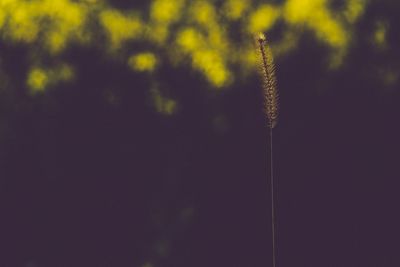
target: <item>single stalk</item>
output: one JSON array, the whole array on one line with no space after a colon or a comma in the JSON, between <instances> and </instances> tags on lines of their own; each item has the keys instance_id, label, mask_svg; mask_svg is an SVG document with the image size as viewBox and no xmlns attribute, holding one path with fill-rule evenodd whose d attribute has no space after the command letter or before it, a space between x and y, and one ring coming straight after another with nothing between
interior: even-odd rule
<instances>
[{"instance_id":1,"label":"single stalk","mask_svg":"<svg viewBox=\"0 0 400 267\"><path fill-rule=\"evenodd\" d=\"M271 210L272 244L272 255L273 267L276 267L276 251L275 210L274 187L273 160L273 129L276 125L278 117L278 95L275 74L275 67L271 50L264 34L260 33L255 38L261 79L264 91L264 99L265 111L269 130L269 160L271 195Z\"/></svg>"},{"instance_id":2,"label":"single stalk","mask_svg":"<svg viewBox=\"0 0 400 267\"><path fill-rule=\"evenodd\" d=\"M270 183L271 189L270 187L271 195L271 212L272 242L272 255L273 267L276 267L276 254L275 233L275 213L274 192L274 185L273 164L273 130L274 129L270 128L270 136L269 134L270 148L269 150L270 152L269 156L270 160Z\"/></svg>"}]
</instances>

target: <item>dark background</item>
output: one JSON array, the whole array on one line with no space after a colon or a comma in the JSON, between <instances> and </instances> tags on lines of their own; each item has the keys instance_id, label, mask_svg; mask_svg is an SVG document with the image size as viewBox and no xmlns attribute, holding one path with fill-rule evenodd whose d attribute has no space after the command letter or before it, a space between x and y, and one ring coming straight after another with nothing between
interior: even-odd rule
<instances>
[{"instance_id":1,"label":"dark background","mask_svg":"<svg viewBox=\"0 0 400 267\"><path fill-rule=\"evenodd\" d=\"M157 79L171 87L171 94L179 101L179 112L169 117L159 115L148 102L149 80L142 74L135 73L113 62L98 48L70 47L64 57L75 64L79 75L72 85L61 85L41 96L32 96L26 93L20 74L28 65L25 55L27 47L2 42L0 48L3 68L15 85L12 90L1 90L0 195L1 210L0 266L145 266L177 267L218 266L271 266L270 200L267 163L267 129L262 107L261 87L256 74L221 91L211 90L203 79L186 67L162 66L157 73ZM302 35L299 45L291 54L276 60L278 86L280 93L280 118L274 133L277 224L277 266L323 267L400 267L399 254L399 141L400 89L397 79L389 84L383 82L379 68L399 70L399 4L395 1L371 1L355 29L353 43L343 65L334 71L326 67L327 48L309 34ZM383 19L391 25L387 35L388 48L379 50L367 38L373 29L375 19ZM113 85L120 100L118 107L104 102L104 87ZM126 8L130 4L112 0L117 8Z\"/></svg>"}]
</instances>

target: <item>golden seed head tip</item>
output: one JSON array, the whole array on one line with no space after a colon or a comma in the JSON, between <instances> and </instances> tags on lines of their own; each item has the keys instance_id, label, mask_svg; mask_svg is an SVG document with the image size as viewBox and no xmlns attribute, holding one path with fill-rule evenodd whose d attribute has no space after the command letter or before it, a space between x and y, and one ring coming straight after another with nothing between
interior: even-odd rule
<instances>
[{"instance_id":1,"label":"golden seed head tip","mask_svg":"<svg viewBox=\"0 0 400 267\"><path fill-rule=\"evenodd\" d=\"M265 34L264 34L261 32L260 31L257 35L257 40L261 42L266 41L266 37Z\"/></svg>"}]
</instances>

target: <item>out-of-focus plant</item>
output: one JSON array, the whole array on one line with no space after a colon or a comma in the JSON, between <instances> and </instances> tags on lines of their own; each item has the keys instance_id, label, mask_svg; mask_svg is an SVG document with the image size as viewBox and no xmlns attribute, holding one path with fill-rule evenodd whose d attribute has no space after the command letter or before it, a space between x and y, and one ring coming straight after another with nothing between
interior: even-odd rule
<instances>
[{"instance_id":1,"label":"out-of-focus plant","mask_svg":"<svg viewBox=\"0 0 400 267\"><path fill-rule=\"evenodd\" d=\"M161 63L172 66L189 65L193 71L202 75L213 88L223 88L229 86L239 74L244 75L252 70L256 61L249 37L255 32L272 31L276 25L283 25L282 34L271 42L272 48L278 58L296 48L300 37L305 32L312 32L317 40L332 50L329 67L339 67L342 63L351 42L352 28L365 9L366 1L358 0L348 0L345 5L333 11L327 0L286 0L278 4L274 1L268 2L232 0L226 0L217 5L214 1L198 0L193 1L177 0L153 0L143 9L122 10L112 7L112 2L89 0L74 1L70 0L53 1L49 0L0 0L0 25L2 42L25 45L32 56L28 60L32 66L25 75L26 84L31 92L44 92L50 85L72 79L75 75L67 75L63 78L57 77L56 71L48 72L44 58L61 59L70 46L102 46L106 56L124 58L127 66L137 72L144 72L154 75ZM384 27L378 25L374 40L378 45L383 46ZM133 51L136 44L147 44L147 51ZM69 66L69 72L73 73L74 66Z\"/></svg>"}]
</instances>

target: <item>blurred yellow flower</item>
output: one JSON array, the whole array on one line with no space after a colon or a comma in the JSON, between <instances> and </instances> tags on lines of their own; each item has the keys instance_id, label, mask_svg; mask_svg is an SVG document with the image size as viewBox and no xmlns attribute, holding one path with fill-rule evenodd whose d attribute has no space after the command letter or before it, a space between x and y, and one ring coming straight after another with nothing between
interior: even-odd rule
<instances>
[{"instance_id":1,"label":"blurred yellow flower","mask_svg":"<svg viewBox=\"0 0 400 267\"><path fill-rule=\"evenodd\" d=\"M172 99L173 98L166 97L161 94L160 90L155 87L151 89L152 98L154 106L157 112L158 112L165 115L173 115L177 110L177 104L176 100Z\"/></svg>"},{"instance_id":2,"label":"blurred yellow flower","mask_svg":"<svg viewBox=\"0 0 400 267\"><path fill-rule=\"evenodd\" d=\"M158 22L167 23L173 22L178 20L182 14L181 10L183 6L184 1L182 0L156 0L151 3L150 14L151 19Z\"/></svg>"},{"instance_id":3,"label":"blurred yellow flower","mask_svg":"<svg viewBox=\"0 0 400 267\"><path fill-rule=\"evenodd\" d=\"M130 39L138 38L141 33L143 29L143 25L141 21L138 16L127 16L118 11L114 10L105 10L100 13L100 21L110 39L112 49L118 49L122 44L124 42Z\"/></svg>"},{"instance_id":4,"label":"blurred yellow flower","mask_svg":"<svg viewBox=\"0 0 400 267\"><path fill-rule=\"evenodd\" d=\"M134 44L132 40L147 45L149 50L154 46L166 53L172 65L185 64L184 58L189 59L191 68L202 73L213 87L222 87L228 85L233 77L230 70L235 66L239 66L242 70L250 69L254 60L249 42L249 34L268 31L273 28L277 21L284 20L283 33L271 45L277 57L295 48L304 30L311 30L317 39L332 49L331 65L339 66L344 59L351 39L352 26L363 13L367 0L347 0L341 8L333 10L327 0L287 0L253 6L254 1L238 0L223 0L220 5L210 0L150 0L148 9L138 10L122 10L110 7L105 1L91 0L0 0L0 28L2 32L2 38L6 41L31 45L33 50L53 56L58 56L73 42L90 46L104 37L103 32L107 41L104 46L112 51L110 55L126 57L126 53L135 53L126 44ZM136 71L152 72L158 64L157 58L152 52L148 52L134 55L128 59L128 66ZM42 77L42 83L38 82L40 77L32 80L33 88L45 87L37 84L47 84L59 80L63 80L57 70L46 71L47 79ZM372 37L375 45L383 47L386 41L386 27L378 26ZM99 25L101 31L96 31L94 25Z\"/></svg>"},{"instance_id":5,"label":"blurred yellow flower","mask_svg":"<svg viewBox=\"0 0 400 267\"><path fill-rule=\"evenodd\" d=\"M344 14L346 18L350 23L354 23L359 17L363 12L365 7L366 1L364 0L348 0L347 2L347 6L345 11Z\"/></svg>"},{"instance_id":6,"label":"blurred yellow flower","mask_svg":"<svg viewBox=\"0 0 400 267\"><path fill-rule=\"evenodd\" d=\"M43 69L35 67L36 68L31 69L31 70L28 75L27 84L33 94L34 93L43 92L48 84L49 80L49 78L47 74Z\"/></svg>"},{"instance_id":7,"label":"blurred yellow flower","mask_svg":"<svg viewBox=\"0 0 400 267\"><path fill-rule=\"evenodd\" d=\"M195 1L192 5L190 11L190 17L195 21L201 25L206 26L213 27L217 19L216 16L216 11L214 6L210 3L206 1Z\"/></svg>"},{"instance_id":8,"label":"blurred yellow flower","mask_svg":"<svg viewBox=\"0 0 400 267\"><path fill-rule=\"evenodd\" d=\"M240 19L243 14L248 8L250 3L248 2L250 1L242 0L227 0L224 4L223 9L224 15L228 18L232 20L235 20Z\"/></svg>"},{"instance_id":9,"label":"blurred yellow flower","mask_svg":"<svg viewBox=\"0 0 400 267\"><path fill-rule=\"evenodd\" d=\"M225 63L222 56L218 52L210 50L202 50L196 51L193 55L193 67L202 71L206 77L210 82L212 84L216 87L222 87L228 81L230 74L226 67Z\"/></svg>"},{"instance_id":10,"label":"blurred yellow flower","mask_svg":"<svg viewBox=\"0 0 400 267\"><path fill-rule=\"evenodd\" d=\"M182 48L184 52L192 52L199 48L203 46L204 42L204 39L202 35L196 29L192 28L185 28L178 33L177 40L177 44Z\"/></svg>"},{"instance_id":11,"label":"blurred yellow flower","mask_svg":"<svg viewBox=\"0 0 400 267\"><path fill-rule=\"evenodd\" d=\"M157 64L157 60L156 56L152 53L148 52L144 52L136 55L131 56L128 61L129 66L133 69L137 71L145 71L150 72L154 70Z\"/></svg>"},{"instance_id":12,"label":"blurred yellow flower","mask_svg":"<svg viewBox=\"0 0 400 267\"><path fill-rule=\"evenodd\" d=\"M278 18L279 18L280 14L280 9L274 6L265 4L263 5L262 5L253 12L250 14L249 21L248 29L249 33L255 33L265 31L271 28Z\"/></svg>"}]
</instances>

